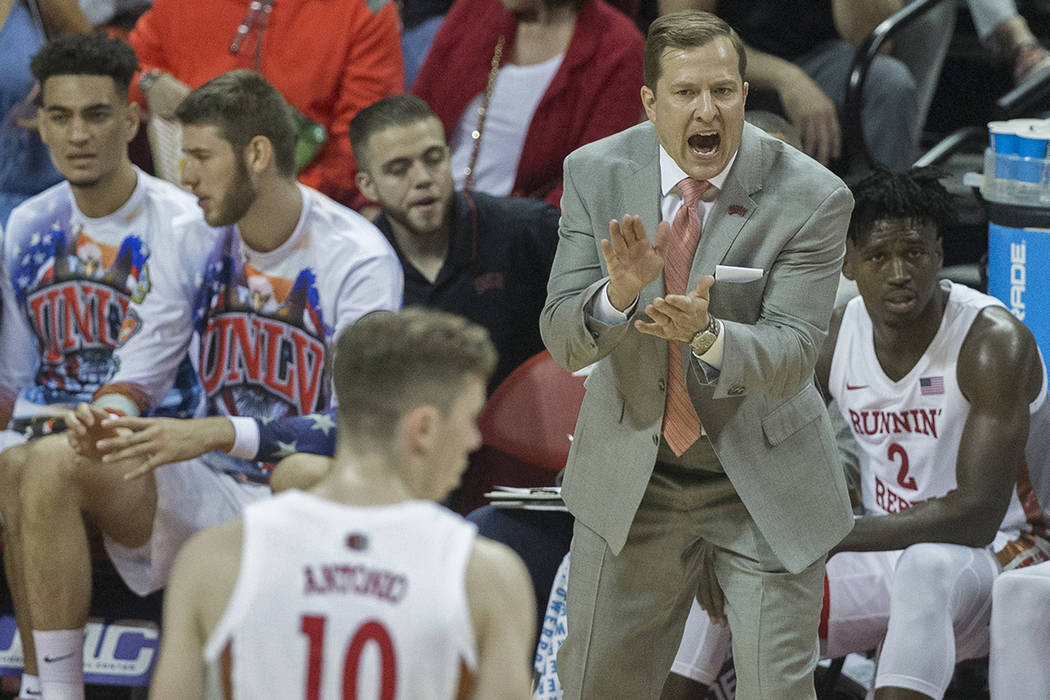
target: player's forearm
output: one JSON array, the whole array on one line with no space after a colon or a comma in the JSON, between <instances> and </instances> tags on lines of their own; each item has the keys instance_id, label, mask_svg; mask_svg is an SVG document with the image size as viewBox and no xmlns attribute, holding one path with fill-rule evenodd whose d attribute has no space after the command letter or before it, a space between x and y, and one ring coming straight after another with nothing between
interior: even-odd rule
<instances>
[{"instance_id":1,"label":"player's forearm","mask_svg":"<svg viewBox=\"0 0 1050 700\"><path fill-rule=\"evenodd\" d=\"M146 412L152 403L148 394L143 388L132 383L122 382L113 382L105 384L95 393L93 403L103 409L122 416L139 416Z\"/></svg>"},{"instance_id":2,"label":"player's forearm","mask_svg":"<svg viewBox=\"0 0 1050 700\"><path fill-rule=\"evenodd\" d=\"M233 448L236 436L233 424L226 416L213 416L193 420L194 435L200 445L202 455L212 451L228 452Z\"/></svg>"},{"instance_id":3,"label":"player's forearm","mask_svg":"<svg viewBox=\"0 0 1050 700\"><path fill-rule=\"evenodd\" d=\"M277 462L293 453L308 453L331 457L335 453L336 433L336 410L331 408L329 412L288 417L266 422L258 421L258 449L255 459L265 462Z\"/></svg>"},{"instance_id":4,"label":"player's forearm","mask_svg":"<svg viewBox=\"0 0 1050 700\"><path fill-rule=\"evenodd\" d=\"M863 516L857 520L851 532L832 550L832 554L844 551L884 551L899 550L921 542L937 542L973 547L983 547L993 540L1004 513L988 504L968 504L954 497L958 492L954 492L944 497L916 504L904 511L888 515Z\"/></svg>"}]
</instances>

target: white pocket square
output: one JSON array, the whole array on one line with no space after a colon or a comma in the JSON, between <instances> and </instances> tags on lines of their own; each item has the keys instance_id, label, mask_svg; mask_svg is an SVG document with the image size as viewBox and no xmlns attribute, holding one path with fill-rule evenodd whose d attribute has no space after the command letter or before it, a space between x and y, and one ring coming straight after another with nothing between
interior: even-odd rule
<instances>
[{"instance_id":1,"label":"white pocket square","mask_svg":"<svg viewBox=\"0 0 1050 700\"><path fill-rule=\"evenodd\" d=\"M761 268L741 267L721 265L716 265L714 277L716 281L735 283L743 283L753 281L762 277L764 270Z\"/></svg>"}]
</instances>

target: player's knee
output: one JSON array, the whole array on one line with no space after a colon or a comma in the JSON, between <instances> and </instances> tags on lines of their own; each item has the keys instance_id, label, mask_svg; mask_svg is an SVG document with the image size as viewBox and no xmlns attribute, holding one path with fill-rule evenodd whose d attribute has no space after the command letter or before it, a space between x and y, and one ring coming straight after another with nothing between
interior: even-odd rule
<instances>
[{"instance_id":1,"label":"player's knee","mask_svg":"<svg viewBox=\"0 0 1050 700\"><path fill-rule=\"evenodd\" d=\"M1031 615L1033 610L1045 610L1050 607L1050 579L1033 577L1026 569L1018 569L1002 573L995 579L992 590L994 615L1001 620L1016 619L1018 625L1024 625L1027 618Z\"/></svg>"},{"instance_id":2,"label":"player's knee","mask_svg":"<svg viewBox=\"0 0 1050 700\"><path fill-rule=\"evenodd\" d=\"M271 490L276 493L292 488L304 490L312 487L327 474L332 464L332 459L324 456L304 453L297 453L283 459L276 466L271 478Z\"/></svg>"},{"instance_id":3,"label":"player's knee","mask_svg":"<svg viewBox=\"0 0 1050 700\"><path fill-rule=\"evenodd\" d=\"M78 471L74 455L62 436L50 436L26 445L25 462L20 475L20 494L19 499L24 525L47 519L54 509L78 503L77 496L80 490Z\"/></svg>"},{"instance_id":4,"label":"player's knee","mask_svg":"<svg viewBox=\"0 0 1050 700\"><path fill-rule=\"evenodd\" d=\"M958 560L953 551L954 546L937 543L920 543L906 548L898 560L894 575L894 589L902 588L908 595L936 601L946 601L959 575Z\"/></svg>"},{"instance_id":5,"label":"player's knee","mask_svg":"<svg viewBox=\"0 0 1050 700\"><path fill-rule=\"evenodd\" d=\"M17 522L18 506L21 495L21 476L27 462L26 455L27 450L24 445L14 445L0 452L0 526L10 529Z\"/></svg>"}]
</instances>

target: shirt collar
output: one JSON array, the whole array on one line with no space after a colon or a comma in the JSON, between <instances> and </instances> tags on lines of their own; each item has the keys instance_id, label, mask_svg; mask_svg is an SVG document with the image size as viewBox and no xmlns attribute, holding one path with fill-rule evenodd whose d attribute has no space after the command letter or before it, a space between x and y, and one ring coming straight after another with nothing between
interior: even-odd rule
<instances>
[{"instance_id":1,"label":"shirt collar","mask_svg":"<svg viewBox=\"0 0 1050 700\"><path fill-rule=\"evenodd\" d=\"M661 195L665 198L683 178L689 177L666 151L663 146L659 144L661 184ZM723 170L708 180L719 192L723 189L725 181L739 153L739 148L733 155Z\"/></svg>"}]
</instances>

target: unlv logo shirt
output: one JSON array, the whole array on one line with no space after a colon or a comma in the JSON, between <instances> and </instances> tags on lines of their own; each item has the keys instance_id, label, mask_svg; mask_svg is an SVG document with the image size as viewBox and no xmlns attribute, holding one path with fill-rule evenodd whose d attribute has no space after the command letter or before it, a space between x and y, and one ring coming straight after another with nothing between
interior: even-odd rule
<instances>
[{"instance_id":1,"label":"unlv logo shirt","mask_svg":"<svg viewBox=\"0 0 1050 700\"><path fill-rule=\"evenodd\" d=\"M240 238L231 236L210 263L194 320L202 340L199 361L199 372L211 413L262 418L277 418L322 410L328 405L329 391L325 376L326 342L332 333L332 326L326 323L314 270L310 267L300 269L287 277L281 275L289 265L278 265L276 270L260 269L246 262L240 253Z\"/></svg>"},{"instance_id":2,"label":"unlv logo shirt","mask_svg":"<svg viewBox=\"0 0 1050 700\"><path fill-rule=\"evenodd\" d=\"M61 183L22 204L12 213L4 239L4 317L0 329L0 343L5 350L0 359L0 387L9 396L20 395L16 412L23 416L36 414L39 406L50 404L72 405L81 401L91 401L95 391L110 378L116 367L113 351L120 341L121 328L131 304L142 301L152 289L148 262L154 249L163 250L175 240L172 221L196 208L191 197L173 186L136 170L137 185L130 198L117 211L105 217L91 219L78 210L69 183ZM182 373L164 405L177 415L188 415L197 401L196 382L190 373Z\"/></svg>"}]
</instances>

